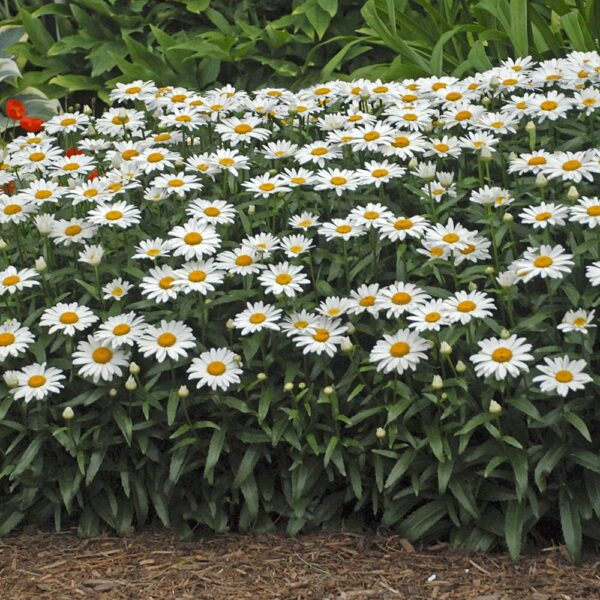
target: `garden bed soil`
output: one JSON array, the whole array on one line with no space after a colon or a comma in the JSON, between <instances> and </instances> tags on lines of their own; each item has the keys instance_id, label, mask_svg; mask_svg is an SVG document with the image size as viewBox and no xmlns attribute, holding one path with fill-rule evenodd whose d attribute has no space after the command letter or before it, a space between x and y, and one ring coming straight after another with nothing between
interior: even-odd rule
<instances>
[{"instance_id":1,"label":"garden bed soil","mask_svg":"<svg viewBox=\"0 0 600 600\"><path fill-rule=\"evenodd\" d=\"M221 600L350 600L377 599L444 600L600 600L600 556L588 556L580 567L572 566L562 547L545 548L533 556L526 556L515 566L505 554L470 554L451 549L445 543L419 549L395 535L339 533L307 535L292 539L279 535L231 535L206 537L192 542L179 541L168 533L141 533L119 538L108 536L80 539L71 531L60 533L26 531L0 539L0 600L71 600L79 598L100 598L108 600L208 599Z\"/></svg>"}]
</instances>

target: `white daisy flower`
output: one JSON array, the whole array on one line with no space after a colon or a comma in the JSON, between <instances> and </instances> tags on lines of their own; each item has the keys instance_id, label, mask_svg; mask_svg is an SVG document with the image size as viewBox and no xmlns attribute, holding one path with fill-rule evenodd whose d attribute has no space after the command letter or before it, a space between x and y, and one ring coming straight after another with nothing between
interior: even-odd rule
<instances>
[{"instance_id":1,"label":"white daisy flower","mask_svg":"<svg viewBox=\"0 0 600 600\"><path fill-rule=\"evenodd\" d=\"M293 258L309 251L313 247L313 243L311 239L303 235L292 235L290 236L286 236L281 239L281 247L288 258Z\"/></svg>"},{"instance_id":2,"label":"white daisy flower","mask_svg":"<svg viewBox=\"0 0 600 600\"><path fill-rule=\"evenodd\" d=\"M128 312L112 317L110 317L100 325L98 329L94 334L95 338L102 343L116 348L125 345L132 346L143 333L146 327L145 321L143 317L138 315L134 312Z\"/></svg>"},{"instance_id":3,"label":"white daisy flower","mask_svg":"<svg viewBox=\"0 0 600 600\"><path fill-rule=\"evenodd\" d=\"M480 352L471 356L470 360L474 363L476 374L481 377L487 377L494 376L497 381L505 379L508 375L515 377L522 373L530 370L525 362L533 360L533 356L529 353L533 346L524 338L519 338L513 334L508 339L493 338L485 339L479 342Z\"/></svg>"},{"instance_id":4,"label":"white daisy flower","mask_svg":"<svg viewBox=\"0 0 600 600\"><path fill-rule=\"evenodd\" d=\"M191 202L186 209L186 214L200 222L205 222L211 224L229 224L234 222L237 214L235 207L233 205L222 200L202 200L198 199Z\"/></svg>"},{"instance_id":5,"label":"white daisy flower","mask_svg":"<svg viewBox=\"0 0 600 600\"><path fill-rule=\"evenodd\" d=\"M380 310L380 306L378 302L379 284L375 283L369 285L363 284L356 290L350 292L350 297L351 305L349 309L350 314L360 314L364 312L368 312L374 316L377 316Z\"/></svg>"},{"instance_id":6,"label":"white daisy flower","mask_svg":"<svg viewBox=\"0 0 600 600\"><path fill-rule=\"evenodd\" d=\"M30 215L36 212L39 208L32 201L20 196L4 196L0 194L0 224L4 225L8 223L18 224L27 221Z\"/></svg>"},{"instance_id":7,"label":"white daisy flower","mask_svg":"<svg viewBox=\"0 0 600 600\"><path fill-rule=\"evenodd\" d=\"M8 266L7 268L0 272L0 296L4 295L5 293L14 294L18 291L40 285L39 281L37 281L38 273L33 269L28 268L19 270L13 266Z\"/></svg>"},{"instance_id":8,"label":"white daisy flower","mask_svg":"<svg viewBox=\"0 0 600 600\"><path fill-rule=\"evenodd\" d=\"M108 300L113 300L120 301L123 297L127 295L132 286L129 282L126 281L121 278L116 278L102 288L103 295L103 299Z\"/></svg>"},{"instance_id":9,"label":"white daisy flower","mask_svg":"<svg viewBox=\"0 0 600 600\"><path fill-rule=\"evenodd\" d=\"M45 362L31 364L16 372L17 385L10 390L15 400L23 400L27 403L34 399L41 400L45 398L52 393L58 393L64 387L61 381L66 378L61 370L51 367L47 367Z\"/></svg>"},{"instance_id":10,"label":"white daisy flower","mask_svg":"<svg viewBox=\"0 0 600 600\"><path fill-rule=\"evenodd\" d=\"M294 338L297 345L302 348L304 354L311 352L319 354L325 352L328 356L333 357L344 338L347 329L345 325L341 325L338 321L328 318L319 316L310 323L310 326L303 329Z\"/></svg>"},{"instance_id":11,"label":"white daisy flower","mask_svg":"<svg viewBox=\"0 0 600 600\"><path fill-rule=\"evenodd\" d=\"M78 343L76 350L72 356L73 365L79 366L78 374L82 377L88 377L92 379L95 384L102 380L108 382L112 381L115 377L120 377L123 372L122 367L126 367L129 363L128 359L123 351L111 345L105 345L90 334L86 341L83 340Z\"/></svg>"},{"instance_id":12,"label":"white daisy flower","mask_svg":"<svg viewBox=\"0 0 600 600\"><path fill-rule=\"evenodd\" d=\"M588 333L588 328L596 327L596 325L591 323L595 317L595 310L588 311L580 309L581 310L570 310L566 312L561 322L557 327L557 329L566 333L576 331L586 334Z\"/></svg>"},{"instance_id":13,"label":"white daisy flower","mask_svg":"<svg viewBox=\"0 0 600 600\"><path fill-rule=\"evenodd\" d=\"M174 285L177 278L176 272L172 267L166 266L150 269L148 276L144 277L139 285L142 290L142 295L159 303L163 303L175 298L181 289L180 287Z\"/></svg>"},{"instance_id":14,"label":"white daisy flower","mask_svg":"<svg viewBox=\"0 0 600 600\"><path fill-rule=\"evenodd\" d=\"M540 228L545 229L548 225L557 226L564 226L569 214L569 208L565 205L543 202L538 206L525 208L519 215L521 222L527 225L532 225L534 229Z\"/></svg>"},{"instance_id":15,"label":"white daisy flower","mask_svg":"<svg viewBox=\"0 0 600 600\"><path fill-rule=\"evenodd\" d=\"M470 292L458 291L452 296L448 298L444 301L444 312L452 322L458 322L465 324L469 322L473 319L481 319L487 317L491 317L496 307L494 302L487 294L477 291Z\"/></svg>"},{"instance_id":16,"label":"white daisy flower","mask_svg":"<svg viewBox=\"0 0 600 600\"><path fill-rule=\"evenodd\" d=\"M571 207L569 220L573 222L581 223L592 229L600 225L600 198L583 196L578 201L577 205Z\"/></svg>"},{"instance_id":17,"label":"white daisy flower","mask_svg":"<svg viewBox=\"0 0 600 600\"><path fill-rule=\"evenodd\" d=\"M171 242L160 238L153 238L155 239L142 240L135 248L136 254L134 254L132 258L141 260L148 259L154 262L157 258L169 256L171 249Z\"/></svg>"},{"instance_id":18,"label":"white daisy flower","mask_svg":"<svg viewBox=\"0 0 600 600\"><path fill-rule=\"evenodd\" d=\"M169 233L171 237L171 246L174 256L183 256L187 261L194 258L199 259L206 255L211 255L218 251L221 243L221 238L213 226L203 222L193 219L183 224L172 229Z\"/></svg>"},{"instance_id":19,"label":"white daisy flower","mask_svg":"<svg viewBox=\"0 0 600 600\"><path fill-rule=\"evenodd\" d=\"M377 225L383 238L393 241L403 241L408 237L419 239L426 233L429 228L430 224L428 220L420 216L404 217L403 216L397 217L393 216Z\"/></svg>"},{"instance_id":20,"label":"white daisy flower","mask_svg":"<svg viewBox=\"0 0 600 600\"><path fill-rule=\"evenodd\" d=\"M300 214L292 216L289 220L289 224L292 228L305 230L306 232L309 228L314 227L319 225L319 219L318 215L308 212L304 212Z\"/></svg>"},{"instance_id":21,"label":"white daisy flower","mask_svg":"<svg viewBox=\"0 0 600 600\"><path fill-rule=\"evenodd\" d=\"M586 276L592 285L592 286L596 286L600 285L600 261L597 261L586 267Z\"/></svg>"},{"instance_id":22,"label":"white daisy flower","mask_svg":"<svg viewBox=\"0 0 600 600\"><path fill-rule=\"evenodd\" d=\"M58 244L62 244L69 247L72 244L80 244L93 237L98 230L97 226L83 219L73 218L69 220L57 220L53 222L52 229L49 236Z\"/></svg>"},{"instance_id":23,"label":"white daisy flower","mask_svg":"<svg viewBox=\"0 0 600 600\"><path fill-rule=\"evenodd\" d=\"M330 296L320 302L319 306L315 311L326 317L333 318L339 317L346 313L355 305L354 301L347 298L336 296Z\"/></svg>"},{"instance_id":24,"label":"white daisy flower","mask_svg":"<svg viewBox=\"0 0 600 600\"><path fill-rule=\"evenodd\" d=\"M288 337L293 337L300 333L314 331L318 317L318 316L305 310L300 310L302 311L295 312L284 318L279 324L282 331L285 332Z\"/></svg>"},{"instance_id":25,"label":"white daisy flower","mask_svg":"<svg viewBox=\"0 0 600 600\"><path fill-rule=\"evenodd\" d=\"M526 282L537 276L544 278L560 279L570 272L575 264L572 259L573 255L566 253L561 245L554 246L542 245L537 248L531 247L525 252L522 258L515 261L513 267L521 281Z\"/></svg>"},{"instance_id":26,"label":"white daisy flower","mask_svg":"<svg viewBox=\"0 0 600 600\"><path fill-rule=\"evenodd\" d=\"M218 267L225 270L229 273L243 275L259 273L266 266L259 262L261 258L256 249L247 246L243 246L233 250L220 253L217 257Z\"/></svg>"},{"instance_id":27,"label":"white daisy flower","mask_svg":"<svg viewBox=\"0 0 600 600\"><path fill-rule=\"evenodd\" d=\"M45 309L42 314L39 324L42 326L49 327L49 334L58 332L68 336L74 336L77 332L85 330L100 319L87 307L74 302L72 303L58 303L53 307Z\"/></svg>"},{"instance_id":28,"label":"white daisy flower","mask_svg":"<svg viewBox=\"0 0 600 600\"><path fill-rule=\"evenodd\" d=\"M188 350L196 346L197 341L192 329L180 321L175 320L171 321L161 320L160 326L147 325L146 329L142 336L139 338L138 345L139 350L144 357L153 356L156 361L160 363L166 359L177 360L188 355Z\"/></svg>"},{"instance_id":29,"label":"white daisy flower","mask_svg":"<svg viewBox=\"0 0 600 600\"><path fill-rule=\"evenodd\" d=\"M369 361L377 364L376 369L385 373L389 373L395 371L401 375L407 370L415 371L416 367L420 360L427 358L426 352L429 348L428 341L420 337L418 333L407 329L401 329L393 335L384 335L383 340L379 340L373 348L370 354Z\"/></svg>"},{"instance_id":30,"label":"white daisy flower","mask_svg":"<svg viewBox=\"0 0 600 600\"><path fill-rule=\"evenodd\" d=\"M137 224L141 221L141 211L133 205L121 201L110 204L100 204L88 213L89 222L98 225L103 225L114 226L125 229Z\"/></svg>"},{"instance_id":31,"label":"white daisy flower","mask_svg":"<svg viewBox=\"0 0 600 600\"><path fill-rule=\"evenodd\" d=\"M205 261L195 261L184 263L180 268L175 271L176 277L174 284L177 287L185 294L195 292L204 295L215 290L215 286L219 285L223 282L225 274L224 270L219 270L218 266L212 258Z\"/></svg>"},{"instance_id":32,"label":"white daisy flower","mask_svg":"<svg viewBox=\"0 0 600 600\"><path fill-rule=\"evenodd\" d=\"M187 175L182 171L176 174L164 174L153 179L149 184L154 188L166 190L169 193L173 193L180 197L184 197L189 192L197 190L201 190L203 186L195 175Z\"/></svg>"},{"instance_id":33,"label":"white daisy flower","mask_svg":"<svg viewBox=\"0 0 600 600\"><path fill-rule=\"evenodd\" d=\"M367 233L366 229L359 224L355 223L353 219L337 219L337 218L320 226L318 230L318 234L325 236L326 240L329 241L336 238L348 239L361 236Z\"/></svg>"},{"instance_id":34,"label":"white daisy flower","mask_svg":"<svg viewBox=\"0 0 600 600\"><path fill-rule=\"evenodd\" d=\"M302 292L302 286L310 283L304 272L303 267L292 265L289 262L285 261L274 265L267 265L267 268L259 275L258 280L265 289L265 293L270 293L275 295L284 294L289 297L295 296L298 292Z\"/></svg>"},{"instance_id":35,"label":"white daisy flower","mask_svg":"<svg viewBox=\"0 0 600 600\"><path fill-rule=\"evenodd\" d=\"M14 319L9 319L0 325L0 362L5 361L8 356L16 357L20 354L24 353L31 344L34 343L35 339L29 328L22 326L20 322Z\"/></svg>"},{"instance_id":36,"label":"white daisy flower","mask_svg":"<svg viewBox=\"0 0 600 600\"><path fill-rule=\"evenodd\" d=\"M379 203L369 203L366 205L353 208L348 219L352 219L357 224L364 226L368 229L372 227L378 228L386 222L390 221L393 217L393 213L385 206Z\"/></svg>"},{"instance_id":37,"label":"white daisy flower","mask_svg":"<svg viewBox=\"0 0 600 600\"><path fill-rule=\"evenodd\" d=\"M260 302L255 303L247 303L246 309L236 315L234 319L234 324L237 329L241 329L241 335L246 335L264 329L279 330L280 328L277 323L281 315L282 311L274 306Z\"/></svg>"},{"instance_id":38,"label":"white daisy flower","mask_svg":"<svg viewBox=\"0 0 600 600\"><path fill-rule=\"evenodd\" d=\"M193 359L187 371L190 380L198 380L197 388L208 386L213 390L219 389L226 390L232 385L240 382L240 376L242 373L241 364L234 353L225 348L218 348L205 351L197 358Z\"/></svg>"},{"instance_id":39,"label":"white daisy flower","mask_svg":"<svg viewBox=\"0 0 600 600\"><path fill-rule=\"evenodd\" d=\"M574 391L584 389L585 385L593 381L591 377L582 371L588 366L585 360L572 360L567 356L552 358L544 357L545 365L538 365L537 369L543 373L537 376L532 379L533 382L538 383L542 392L550 393L555 392L561 396L566 397L570 391Z\"/></svg>"},{"instance_id":40,"label":"white daisy flower","mask_svg":"<svg viewBox=\"0 0 600 600\"><path fill-rule=\"evenodd\" d=\"M450 325L450 321L449 317L445 310L444 300L436 299L422 303L410 308L407 319L409 322L408 327L414 329L419 332L426 331L440 331L441 327Z\"/></svg>"},{"instance_id":41,"label":"white daisy flower","mask_svg":"<svg viewBox=\"0 0 600 600\"><path fill-rule=\"evenodd\" d=\"M432 298L420 288L412 284L398 281L393 284L379 291L376 302L379 310L387 310L386 318L397 318L406 312L410 312L416 307L425 303Z\"/></svg>"}]
</instances>

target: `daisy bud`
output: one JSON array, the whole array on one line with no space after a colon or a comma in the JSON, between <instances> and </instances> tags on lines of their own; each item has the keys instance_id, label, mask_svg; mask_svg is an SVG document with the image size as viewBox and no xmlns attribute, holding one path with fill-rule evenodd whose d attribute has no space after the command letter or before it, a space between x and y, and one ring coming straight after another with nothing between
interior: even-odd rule
<instances>
[{"instance_id":1,"label":"daisy bud","mask_svg":"<svg viewBox=\"0 0 600 600\"><path fill-rule=\"evenodd\" d=\"M134 362L131 362L129 366L129 370L130 374L135 375L139 374L141 369L140 368L138 364Z\"/></svg>"},{"instance_id":2,"label":"daisy bud","mask_svg":"<svg viewBox=\"0 0 600 600\"><path fill-rule=\"evenodd\" d=\"M489 83L490 87L493 89L497 88L499 84L499 80L498 76L494 75L490 78Z\"/></svg>"},{"instance_id":3,"label":"daisy bud","mask_svg":"<svg viewBox=\"0 0 600 600\"><path fill-rule=\"evenodd\" d=\"M457 372L457 373L461 373L461 374L465 372L467 368L466 364L461 360L460 360L456 363L455 368Z\"/></svg>"},{"instance_id":4,"label":"daisy bud","mask_svg":"<svg viewBox=\"0 0 600 600\"><path fill-rule=\"evenodd\" d=\"M507 329L502 329L500 333L501 340L502 339L507 339L509 338L511 334L510 333Z\"/></svg>"},{"instance_id":5,"label":"daisy bud","mask_svg":"<svg viewBox=\"0 0 600 600\"><path fill-rule=\"evenodd\" d=\"M360 98L363 100L368 100L370 96L370 92L365 88L361 90L360 94Z\"/></svg>"},{"instance_id":6,"label":"daisy bud","mask_svg":"<svg viewBox=\"0 0 600 600\"><path fill-rule=\"evenodd\" d=\"M502 411L502 407L497 401L493 400L491 400L489 406L489 412L493 415L497 415L501 413Z\"/></svg>"},{"instance_id":7,"label":"daisy bud","mask_svg":"<svg viewBox=\"0 0 600 600\"><path fill-rule=\"evenodd\" d=\"M518 156L514 151L512 152L510 152L508 156L508 160L511 161L515 160Z\"/></svg>"},{"instance_id":8,"label":"daisy bud","mask_svg":"<svg viewBox=\"0 0 600 600\"><path fill-rule=\"evenodd\" d=\"M277 175L278 171L275 169L271 169L268 171L269 175L273 176Z\"/></svg>"},{"instance_id":9,"label":"daisy bud","mask_svg":"<svg viewBox=\"0 0 600 600\"><path fill-rule=\"evenodd\" d=\"M259 372L257 375L257 380L261 381L265 381L267 378L267 374L263 372Z\"/></svg>"},{"instance_id":10,"label":"daisy bud","mask_svg":"<svg viewBox=\"0 0 600 600\"><path fill-rule=\"evenodd\" d=\"M440 354L444 355L448 355L452 353L452 346L446 342L444 340L440 345Z\"/></svg>"},{"instance_id":11,"label":"daisy bud","mask_svg":"<svg viewBox=\"0 0 600 600\"><path fill-rule=\"evenodd\" d=\"M437 390L442 389L444 384L442 379L440 375L434 375L431 385L431 387L435 390Z\"/></svg>"},{"instance_id":12,"label":"daisy bud","mask_svg":"<svg viewBox=\"0 0 600 600\"><path fill-rule=\"evenodd\" d=\"M507 223L511 223L514 221L514 217L511 213L507 212L503 214L503 222Z\"/></svg>"},{"instance_id":13,"label":"daisy bud","mask_svg":"<svg viewBox=\"0 0 600 600\"><path fill-rule=\"evenodd\" d=\"M235 326L233 319L228 319L228 320L225 325L227 329L232 330L236 327Z\"/></svg>"},{"instance_id":14,"label":"daisy bud","mask_svg":"<svg viewBox=\"0 0 600 600\"><path fill-rule=\"evenodd\" d=\"M348 337L343 337L340 346L341 351L347 353L351 352L354 348L354 346L352 342Z\"/></svg>"},{"instance_id":15,"label":"daisy bud","mask_svg":"<svg viewBox=\"0 0 600 600\"><path fill-rule=\"evenodd\" d=\"M480 152L480 159L484 162L488 162L492 160L492 153L490 149L486 147L484 147Z\"/></svg>"},{"instance_id":16,"label":"daisy bud","mask_svg":"<svg viewBox=\"0 0 600 600\"><path fill-rule=\"evenodd\" d=\"M444 392L440 395L441 399L446 400L448 398L448 394L445 392Z\"/></svg>"},{"instance_id":17,"label":"daisy bud","mask_svg":"<svg viewBox=\"0 0 600 600\"><path fill-rule=\"evenodd\" d=\"M414 157L409 161L408 166L410 170L415 170L418 166L419 163L417 158L415 157Z\"/></svg>"},{"instance_id":18,"label":"daisy bud","mask_svg":"<svg viewBox=\"0 0 600 600\"><path fill-rule=\"evenodd\" d=\"M526 124L525 129L528 133L536 132L536 125L534 121L530 121Z\"/></svg>"},{"instance_id":19,"label":"daisy bud","mask_svg":"<svg viewBox=\"0 0 600 600\"><path fill-rule=\"evenodd\" d=\"M88 116L92 115L93 112L91 107L90 106L86 104L83 108L83 113Z\"/></svg>"},{"instance_id":20,"label":"daisy bud","mask_svg":"<svg viewBox=\"0 0 600 600\"><path fill-rule=\"evenodd\" d=\"M179 159L180 160L176 160L174 164L175 164L176 167L180 168L184 166L185 164L185 162L183 160Z\"/></svg>"},{"instance_id":21,"label":"daisy bud","mask_svg":"<svg viewBox=\"0 0 600 600\"><path fill-rule=\"evenodd\" d=\"M429 349L433 349L435 346L435 342L432 340L425 340L426 343Z\"/></svg>"},{"instance_id":22,"label":"daisy bud","mask_svg":"<svg viewBox=\"0 0 600 600\"><path fill-rule=\"evenodd\" d=\"M128 391L134 391L137 387L137 383L133 376L131 374L126 381L125 384L125 389Z\"/></svg>"},{"instance_id":23,"label":"daisy bud","mask_svg":"<svg viewBox=\"0 0 600 600\"><path fill-rule=\"evenodd\" d=\"M239 363L241 363L242 357L240 355L236 354L233 357L234 362Z\"/></svg>"},{"instance_id":24,"label":"daisy bud","mask_svg":"<svg viewBox=\"0 0 600 600\"><path fill-rule=\"evenodd\" d=\"M74 410L69 406L68 406L63 410L62 414L62 418L68 421L73 419L75 415Z\"/></svg>"},{"instance_id":25,"label":"daisy bud","mask_svg":"<svg viewBox=\"0 0 600 600\"><path fill-rule=\"evenodd\" d=\"M378 427L376 430L376 437L381 440L382 438L383 440L386 436L386 430L382 427Z\"/></svg>"},{"instance_id":26,"label":"daisy bud","mask_svg":"<svg viewBox=\"0 0 600 600\"><path fill-rule=\"evenodd\" d=\"M481 101L484 106L489 106L491 103L491 98L487 96L484 96Z\"/></svg>"},{"instance_id":27,"label":"daisy bud","mask_svg":"<svg viewBox=\"0 0 600 600\"><path fill-rule=\"evenodd\" d=\"M5 251L8 246L7 242L4 239L0 238L0 251Z\"/></svg>"},{"instance_id":28,"label":"daisy bud","mask_svg":"<svg viewBox=\"0 0 600 600\"><path fill-rule=\"evenodd\" d=\"M255 205L252 204L248 206L248 211L247 211L250 216L254 215L256 211L256 209Z\"/></svg>"},{"instance_id":29,"label":"daisy bud","mask_svg":"<svg viewBox=\"0 0 600 600\"><path fill-rule=\"evenodd\" d=\"M93 136L97 133L94 127L90 124L87 129L87 136Z\"/></svg>"},{"instance_id":30,"label":"daisy bud","mask_svg":"<svg viewBox=\"0 0 600 600\"><path fill-rule=\"evenodd\" d=\"M485 273L489 275L490 275L494 274L495 270L493 266L489 266L485 268Z\"/></svg>"},{"instance_id":31,"label":"daisy bud","mask_svg":"<svg viewBox=\"0 0 600 600\"><path fill-rule=\"evenodd\" d=\"M298 384L298 388L302 390L306 388L306 384L305 382L301 382Z\"/></svg>"},{"instance_id":32,"label":"daisy bud","mask_svg":"<svg viewBox=\"0 0 600 600\"><path fill-rule=\"evenodd\" d=\"M188 387L182 384L178 390L178 396L181 398L186 398L188 397L190 393Z\"/></svg>"},{"instance_id":33,"label":"daisy bud","mask_svg":"<svg viewBox=\"0 0 600 600\"><path fill-rule=\"evenodd\" d=\"M330 395L333 394L334 390L333 386L327 386L323 389L323 393L326 395Z\"/></svg>"},{"instance_id":34,"label":"daisy bud","mask_svg":"<svg viewBox=\"0 0 600 600\"><path fill-rule=\"evenodd\" d=\"M548 184L547 178L541 173L538 173L535 180L535 186L540 189L545 188Z\"/></svg>"},{"instance_id":35,"label":"daisy bud","mask_svg":"<svg viewBox=\"0 0 600 600\"><path fill-rule=\"evenodd\" d=\"M212 299L208 298L207 298L204 300L204 304L207 305L208 305L212 303Z\"/></svg>"},{"instance_id":36,"label":"daisy bud","mask_svg":"<svg viewBox=\"0 0 600 600\"><path fill-rule=\"evenodd\" d=\"M284 384L284 391L289 392L290 392L293 390L294 386L293 382L288 382Z\"/></svg>"},{"instance_id":37,"label":"daisy bud","mask_svg":"<svg viewBox=\"0 0 600 600\"><path fill-rule=\"evenodd\" d=\"M45 257L40 257L35 260L35 270L40 273L44 272L47 268L47 264L44 258Z\"/></svg>"},{"instance_id":38,"label":"daisy bud","mask_svg":"<svg viewBox=\"0 0 600 600\"><path fill-rule=\"evenodd\" d=\"M8 388L15 388L18 384L18 379L17 372L15 371L6 371L3 375L3 379Z\"/></svg>"},{"instance_id":39,"label":"daisy bud","mask_svg":"<svg viewBox=\"0 0 600 600\"><path fill-rule=\"evenodd\" d=\"M567 195L567 197L570 201L575 202L579 197L579 193L577 189L574 185L571 185L568 190Z\"/></svg>"},{"instance_id":40,"label":"daisy bud","mask_svg":"<svg viewBox=\"0 0 600 600\"><path fill-rule=\"evenodd\" d=\"M356 330L355 326L351 323L348 323L346 326L346 332L348 335L352 335L354 334Z\"/></svg>"},{"instance_id":41,"label":"daisy bud","mask_svg":"<svg viewBox=\"0 0 600 600\"><path fill-rule=\"evenodd\" d=\"M469 291L471 291L472 292L477 290L478 288L477 284L474 282L469 282L468 287Z\"/></svg>"},{"instance_id":42,"label":"daisy bud","mask_svg":"<svg viewBox=\"0 0 600 600\"><path fill-rule=\"evenodd\" d=\"M114 388L110 388L108 394L109 392L109 396L113 398L117 396L118 392L116 388L112 387Z\"/></svg>"},{"instance_id":43,"label":"daisy bud","mask_svg":"<svg viewBox=\"0 0 600 600\"><path fill-rule=\"evenodd\" d=\"M508 270L499 274L496 279L498 283L501 287L506 289L512 287L516 283L518 276L516 271Z\"/></svg>"},{"instance_id":44,"label":"daisy bud","mask_svg":"<svg viewBox=\"0 0 600 600\"><path fill-rule=\"evenodd\" d=\"M42 215L38 215L34 218L34 222L36 227L41 236L47 237L50 233L53 227L54 223L54 218L49 214L44 214Z\"/></svg>"}]
</instances>

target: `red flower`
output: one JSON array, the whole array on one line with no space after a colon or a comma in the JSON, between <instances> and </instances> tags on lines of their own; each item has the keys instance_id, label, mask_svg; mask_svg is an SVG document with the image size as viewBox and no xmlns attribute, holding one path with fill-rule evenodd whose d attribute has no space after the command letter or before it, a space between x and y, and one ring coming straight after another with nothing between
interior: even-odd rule
<instances>
[{"instance_id":1,"label":"red flower","mask_svg":"<svg viewBox=\"0 0 600 600\"><path fill-rule=\"evenodd\" d=\"M13 194L16 190L16 186L14 180L12 180L3 186L2 185L2 190L5 194L9 195Z\"/></svg>"},{"instance_id":2,"label":"red flower","mask_svg":"<svg viewBox=\"0 0 600 600\"><path fill-rule=\"evenodd\" d=\"M91 181L97 178L98 176L99 175L97 170L95 168L87 177L87 179Z\"/></svg>"},{"instance_id":3,"label":"red flower","mask_svg":"<svg viewBox=\"0 0 600 600\"><path fill-rule=\"evenodd\" d=\"M69 158L75 155L81 155L85 153L80 149L72 147L71 147L66 150L65 155Z\"/></svg>"},{"instance_id":4,"label":"red flower","mask_svg":"<svg viewBox=\"0 0 600 600\"><path fill-rule=\"evenodd\" d=\"M20 127L29 132L37 132L41 131L44 127L44 122L42 119L26 116L25 116L20 119Z\"/></svg>"},{"instance_id":5,"label":"red flower","mask_svg":"<svg viewBox=\"0 0 600 600\"><path fill-rule=\"evenodd\" d=\"M5 112L7 116L11 119L16 121L22 119L26 114L26 109L24 104L20 101L16 99L11 99L6 102L5 108Z\"/></svg>"}]
</instances>

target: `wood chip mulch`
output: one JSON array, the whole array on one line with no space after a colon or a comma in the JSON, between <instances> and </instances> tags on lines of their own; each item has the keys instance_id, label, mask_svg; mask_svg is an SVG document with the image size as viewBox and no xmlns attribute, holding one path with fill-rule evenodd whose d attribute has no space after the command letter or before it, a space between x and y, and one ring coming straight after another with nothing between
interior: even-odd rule
<instances>
[{"instance_id":1,"label":"wood chip mulch","mask_svg":"<svg viewBox=\"0 0 600 600\"><path fill-rule=\"evenodd\" d=\"M178 541L168 533L138 533L122 538L108 536L80 539L73 532L53 533L31 531L0 538L0 600L71 600L79 598L99 598L106 600L210 599L215 600L352 600L373 599L446 600L600 600L600 557L592 554L578 567L571 565L562 547L545 549L515 565L503 554L468 554L451 549L445 544L419 549L397 536L387 535L340 533L307 535L292 539L279 535L231 535L207 537L191 542Z\"/></svg>"}]
</instances>

